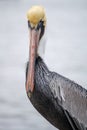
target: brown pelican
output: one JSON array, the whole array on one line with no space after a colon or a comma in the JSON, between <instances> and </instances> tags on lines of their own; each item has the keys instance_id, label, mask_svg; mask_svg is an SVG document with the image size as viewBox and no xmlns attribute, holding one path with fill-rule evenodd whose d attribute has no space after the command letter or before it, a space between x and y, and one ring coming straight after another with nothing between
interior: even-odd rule
<instances>
[{"instance_id":1,"label":"brown pelican","mask_svg":"<svg viewBox=\"0 0 87 130\"><path fill-rule=\"evenodd\" d=\"M28 97L35 108L52 124L57 128L61 130L87 130L87 90L82 87L74 82L63 76L54 72L51 72L47 67L43 60L43 59L40 55L39 47L41 46L43 37L45 32L46 24L46 17L45 12L43 7L39 6L34 6L32 7L31 7L27 14L29 31L30 33L30 41L29 62L27 63L26 72L26 92Z\"/></svg>"}]
</instances>

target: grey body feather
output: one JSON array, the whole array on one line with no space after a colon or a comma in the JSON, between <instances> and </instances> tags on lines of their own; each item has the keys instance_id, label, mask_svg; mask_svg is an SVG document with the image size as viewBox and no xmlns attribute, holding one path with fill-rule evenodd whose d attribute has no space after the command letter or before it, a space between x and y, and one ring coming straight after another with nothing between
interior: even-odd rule
<instances>
[{"instance_id":1,"label":"grey body feather","mask_svg":"<svg viewBox=\"0 0 87 130\"><path fill-rule=\"evenodd\" d=\"M68 79L54 72L50 72L47 67L43 61L39 56L36 60L35 67L35 78L34 82L35 86L34 91L31 96L32 97L29 97L31 102L38 111L52 124L57 128L61 130L87 130L87 90L86 90L79 85ZM26 71L26 78L27 76L28 68L28 64L27 66Z\"/></svg>"}]
</instances>

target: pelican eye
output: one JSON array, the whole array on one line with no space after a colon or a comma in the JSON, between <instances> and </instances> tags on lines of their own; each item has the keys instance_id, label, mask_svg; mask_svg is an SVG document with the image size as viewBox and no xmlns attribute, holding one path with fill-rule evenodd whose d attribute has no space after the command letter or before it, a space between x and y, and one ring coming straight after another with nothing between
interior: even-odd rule
<instances>
[{"instance_id":1,"label":"pelican eye","mask_svg":"<svg viewBox=\"0 0 87 130\"><path fill-rule=\"evenodd\" d=\"M41 19L37 26L37 30L40 30L38 29L43 27L43 21Z\"/></svg>"},{"instance_id":2,"label":"pelican eye","mask_svg":"<svg viewBox=\"0 0 87 130\"><path fill-rule=\"evenodd\" d=\"M31 28L30 21L28 21L28 27Z\"/></svg>"},{"instance_id":3,"label":"pelican eye","mask_svg":"<svg viewBox=\"0 0 87 130\"><path fill-rule=\"evenodd\" d=\"M44 21L40 20L37 26L36 27L32 26L31 25L30 21L28 21L28 27L32 29L36 28L34 29L39 30L39 28L43 28L44 24Z\"/></svg>"}]
</instances>

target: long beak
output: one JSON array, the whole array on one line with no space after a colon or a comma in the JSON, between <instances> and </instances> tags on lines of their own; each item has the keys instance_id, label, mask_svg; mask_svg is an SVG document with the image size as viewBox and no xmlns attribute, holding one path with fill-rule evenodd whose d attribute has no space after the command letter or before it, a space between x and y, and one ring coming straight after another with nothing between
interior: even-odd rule
<instances>
[{"instance_id":1,"label":"long beak","mask_svg":"<svg viewBox=\"0 0 87 130\"><path fill-rule=\"evenodd\" d=\"M37 31L34 29L31 30L30 28L30 42L29 57L29 61L28 72L26 82L26 91L27 93L30 92L32 93L34 89L34 81L35 67L35 62L37 54L37 50L39 42L40 32L40 30Z\"/></svg>"}]
</instances>

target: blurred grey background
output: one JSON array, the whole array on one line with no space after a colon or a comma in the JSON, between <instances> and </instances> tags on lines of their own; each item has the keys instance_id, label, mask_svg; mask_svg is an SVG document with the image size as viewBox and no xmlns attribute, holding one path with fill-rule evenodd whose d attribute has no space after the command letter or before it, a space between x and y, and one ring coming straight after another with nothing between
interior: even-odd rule
<instances>
[{"instance_id":1,"label":"blurred grey background","mask_svg":"<svg viewBox=\"0 0 87 130\"><path fill-rule=\"evenodd\" d=\"M28 99L26 95L25 88L25 72L26 62L28 59L28 46L29 40L28 35L28 31L26 15L27 10L33 5L41 5L45 7L47 16L47 41L45 55L45 61L48 66L50 70L55 71L73 80L81 85L87 89L87 0L31 0L33 1L27 0L0 0L0 130L54 130L56 129L45 120L33 107Z\"/></svg>"}]
</instances>

